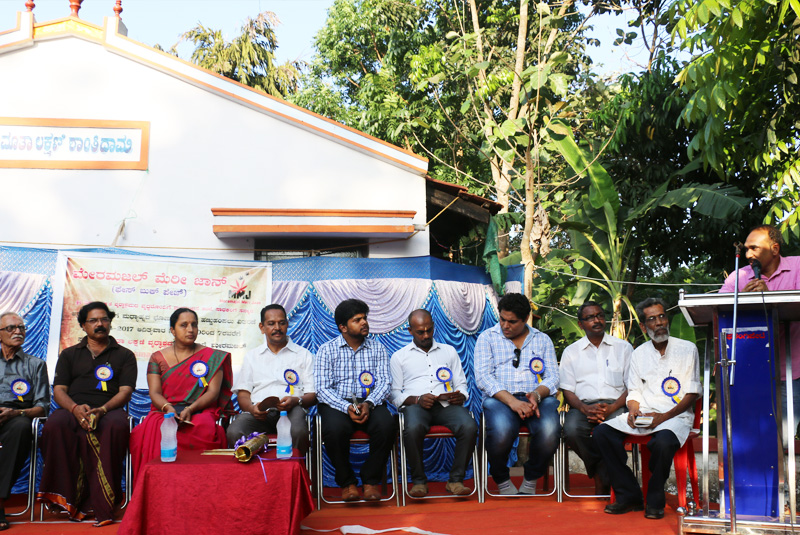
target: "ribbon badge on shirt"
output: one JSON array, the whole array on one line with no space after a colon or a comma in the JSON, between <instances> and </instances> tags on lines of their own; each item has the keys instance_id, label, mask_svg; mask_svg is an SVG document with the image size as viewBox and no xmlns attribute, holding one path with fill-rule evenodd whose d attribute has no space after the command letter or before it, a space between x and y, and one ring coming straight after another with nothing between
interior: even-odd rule
<instances>
[{"instance_id":1,"label":"ribbon badge on shirt","mask_svg":"<svg viewBox=\"0 0 800 535\"><path fill-rule=\"evenodd\" d=\"M298 384L299 378L297 372L291 369L286 369L284 372L284 378L287 384L285 392L289 393L290 396L294 396L294 386Z\"/></svg>"},{"instance_id":2,"label":"ribbon badge on shirt","mask_svg":"<svg viewBox=\"0 0 800 535\"><path fill-rule=\"evenodd\" d=\"M208 381L207 383L206 377L209 371L208 365L204 361L198 360L193 362L190 369L193 376L198 379L198 387L204 388L208 386Z\"/></svg>"},{"instance_id":3,"label":"ribbon badge on shirt","mask_svg":"<svg viewBox=\"0 0 800 535\"><path fill-rule=\"evenodd\" d=\"M362 397L366 398L369 394L371 389L374 385L375 380L373 374L368 371L362 371L359 377L359 381L362 387Z\"/></svg>"},{"instance_id":4,"label":"ribbon badge on shirt","mask_svg":"<svg viewBox=\"0 0 800 535\"><path fill-rule=\"evenodd\" d=\"M668 376L662 383L662 390L666 395L672 399L675 404L679 403L682 398L677 395L680 393L681 387L679 380L676 377Z\"/></svg>"},{"instance_id":5,"label":"ribbon badge on shirt","mask_svg":"<svg viewBox=\"0 0 800 535\"><path fill-rule=\"evenodd\" d=\"M19 401L24 401L23 397L30 391L30 384L26 380L19 378L21 379L14 380L11 384L11 389L13 393Z\"/></svg>"},{"instance_id":6,"label":"ribbon badge on shirt","mask_svg":"<svg viewBox=\"0 0 800 535\"><path fill-rule=\"evenodd\" d=\"M95 370L95 376L99 381L96 387L98 390L107 391L107 382L113 377L114 373L112 369L108 364L98 366Z\"/></svg>"},{"instance_id":7,"label":"ribbon badge on shirt","mask_svg":"<svg viewBox=\"0 0 800 535\"><path fill-rule=\"evenodd\" d=\"M447 367L440 367L436 372L437 379L444 384L446 392L452 392L453 390L451 380L452 382L452 371Z\"/></svg>"},{"instance_id":8,"label":"ribbon badge on shirt","mask_svg":"<svg viewBox=\"0 0 800 535\"><path fill-rule=\"evenodd\" d=\"M537 384L541 383L543 375L545 371L545 365L544 360L538 357L535 357L530 360L529 365L530 371L534 374Z\"/></svg>"}]
</instances>

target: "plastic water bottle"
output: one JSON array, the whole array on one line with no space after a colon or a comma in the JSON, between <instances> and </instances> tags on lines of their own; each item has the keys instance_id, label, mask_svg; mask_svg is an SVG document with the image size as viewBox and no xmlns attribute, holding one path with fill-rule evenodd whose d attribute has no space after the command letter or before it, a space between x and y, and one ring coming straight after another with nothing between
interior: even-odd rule
<instances>
[{"instance_id":1,"label":"plastic water bottle","mask_svg":"<svg viewBox=\"0 0 800 535\"><path fill-rule=\"evenodd\" d=\"M291 423L287 415L287 411L281 411L279 420L277 424L277 452L276 457L281 458L292 457Z\"/></svg>"},{"instance_id":2,"label":"plastic water bottle","mask_svg":"<svg viewBox=\"0 0 800 535\"><path fill-rule=\"evenodd\" d=\"M171 412L164 414L164 420L161 426L161 458L162 462L175 462L177 455L177 433L178 425L175 419L175 414Z\"/></svg>"}]
</instances>

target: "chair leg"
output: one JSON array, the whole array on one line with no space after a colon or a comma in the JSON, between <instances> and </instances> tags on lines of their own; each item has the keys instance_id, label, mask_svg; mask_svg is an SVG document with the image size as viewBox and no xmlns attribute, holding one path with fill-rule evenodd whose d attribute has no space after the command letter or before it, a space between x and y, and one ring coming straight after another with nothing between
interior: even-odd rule
<instances>
[{"instance_id":1,"label":"chair leg","mask_svg":"<svg viewBox=\"0 0 800 535\"><path fill-rule=\"evenodd\" d=\"M396 501L396 506L400 508L400 492L402 492L398 484L398 477L397 466L398 462L396 449L396 445L393 445L390 455L390 459L391 467L393 491L395 495Z\"/></svg>"},{"instance_id":2,"label":"chair leg","mask_svg":"<svg viewBox=\"0 0 800 535\"><path fill-rule=\"evenodd\" d=\"M649 465L650 453L646 446L639 449L639 453L641 458L641 467L642 493L645 498L647 496L648 486L650 475Z\"/></svg>"},{"instance_id":3,"label":"chair leg","mask_svg":"<svg viewBox=\"0 0 800 535\"><path fill-rule=\"evenodd\" d=\"M673 461L676 479L678 502L679 507L686 507L686 485L687 463L686 450L682 447L675 455Z\"/></svg>"},{"instance_id":4,"label":"chair leg","mask_svg":"<svg viewBox=\"0 0 800 535\"><path fill-rule=\"evenodd\" d=\"M485 438L486 436L486 428L485 415L481 413L481 429L480 433L481 455L481 463L480 467L481 479L481 494L479 497L479 502L484 504L486 495L488 492L488 481L489 477L488 468L488 456L486 450Z\"/></svg>"},{"instance_id":5,"label":"chair leg","mask_svg":"<svg viewBox=\"0 0 800 535\"><path fill-rule=\"evenodd\" d=\"M316 473L316 478L317 510L321 510L323 488L322 451L321 426L321 419L318 413L316 417L315 434L315 461L316 465L315 469Z\"/></svg>"},{"instance_id":6,"label":"chair leg","mask_svg":"<svg viewBox=\"0 0 800 535\"><path fill-rule=\"evenodd\" d=\"M687 453L688 461L688 467L693 499L699 508L702 501L699 492L698 476L695 453L693 446L690 441Z\"/></svg>"},{"instance_id":7,"label":"chair leg","mask_svg":"<svg viewBox=\"0 0 800 535\"><path fill-rule=\"evenodd\" d=\"M403 508L406 506L407 482L407 455L403 438L404 432L404 416L401 411L398 416L399 418L399 435L400 465L400 482L394 481L395 489L399 489L399 491L402 495L401 499Z\"/></svg>"}]
</instances>

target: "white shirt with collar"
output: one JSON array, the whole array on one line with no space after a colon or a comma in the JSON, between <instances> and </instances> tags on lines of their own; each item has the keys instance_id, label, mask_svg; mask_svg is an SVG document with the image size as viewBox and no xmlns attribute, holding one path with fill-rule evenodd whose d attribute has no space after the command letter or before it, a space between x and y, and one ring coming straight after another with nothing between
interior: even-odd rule
<instances>
[{"instance_id":1,"label":"white shirt with collar","mask_svg":"<svg viewBox=\"0 0 800 535\"><path fill-rule=\"evenodd\" d=\"M633 349L631 344L618 338L605 334L598 348L585 336L565 349L559 367L559 382L562 389L572 392L582 401L619 398L625 390L627 382L631 356Z\"/></svg>"},{"instance_id":2,"label":"white shirt with collar","mask_svg":"<svg viewBox=\"0 0 800 535\"><path fill-rule=\"evenodd\" d=\"M688 394L702 394L699 376L699 356L697 348L694 343L670 336L665 353L661 355L651 341L642 344L633 353L628 381L628 394L627 401L639 401L641 413L666 413L679 402L664 392L664 380L670 377L678 381L680 389L675 396L681 399ZM645 435L664 430L670 430L675 434L682 446L691 431L694 418L693 407L679 415L662 423L653 429L641 428L631 428L627 423L627 414L623 414L604 423L624 433Z\"/></svg>"},{"instance_id":3,"label":"white shirt with collar","mask_svg":"<svg viewBox=\"0 0 800 535\"><path fill-rule=\"evenodd\" d=\"M306 393L314 392L313 355L309 351L288 339L287 345L282 348L277 353L273 353L266 342L246 353L239 376L235 383L233 390L235 396L239 390L250 391L252 403L257 403L270 396L281 398L290 394L286 391L288 385L284 376L285 370L290 369L296 372L298 376L298 382L294 387L294 396L299 397Z\"/></svg>"},{"instance_id":4,"label":"white shirt with collar","mask_svg":"<svg viewBox=\"0 0 800 535\"><path fill-rule=\"evenodd\" d=\"M453 391L458 390L468 398L469 394L466 379L459 356L452 346L435 342L427 353L421 349L412 341L392 355L390 362L392 381L391 400L399 408L408 396L420 396L427 393L438 395L446 392L445 384L438 379L436 375L438 369L442 367L448 367L452 373L451 386ZM439 402L444 406L448 406L449 402Z\"/></svg>"}]
</instances>

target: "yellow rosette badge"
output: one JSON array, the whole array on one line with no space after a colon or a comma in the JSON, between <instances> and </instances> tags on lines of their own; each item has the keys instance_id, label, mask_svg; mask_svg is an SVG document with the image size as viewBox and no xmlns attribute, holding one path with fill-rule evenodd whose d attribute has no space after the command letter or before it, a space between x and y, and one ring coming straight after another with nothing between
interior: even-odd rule
<instances>
[{"instance_id":1,"label":"yellow rosette badge","mask_svg":"<svg viewBox=\"0 0 800 535\"><path fill-rule=\"evenodd\" d=\"M373 374L368 371L362 371L359 377L359 381L362 387L362 397L366 398L369 394L371 389L374 385L375 380Z\"/></svg>"},{"instance_id":2,"label":"yellow rosette badge","mask_svg":"<svg viewBox=\"0 0 800 535\"><path fill-rule=\"evenodd\" d=\"M682 398L677 395L680 393L681 387L679 380L676 377L668 376L662 383L662 390L666 395L672 399L675 404L679 403Z\"/></svg>"},{"instance_id":3,"label":"yellow rosette badge","mask_svg":"<svg viewBox=\"0 0 800 535\"><path fill-rule=\"evenodd\" d=\"M30 384L25 380L20 378L16 380L11 383L11 389L13 393L17 398L20 402L24 401L23 397L30 391Z\"/></svg>"},{"instance_id":4,"label":"yellow rosette badge","mask_svg":"<svg viewBox=\"0 0 800 535\"><path fill-rule=\"evenodd\" d=\"M543 360L539 357L535 357L530 360L529 365L530 371L534 374L537 384L542 382L542 377L545 371L545 364Z\"/></svg>"},{"instance_id":5,"label":"yellow rosette badge","mask_svg":"<svg viewBox=\"0 0 800 535\"><path fill-rule=\"evenodd\" d=\"M208 365L202 361L198 360L193 362L191 366L191 373L194 377L198 379L198 386L204 388L208 386L208 381L207 383L206 377L209 371Z\"/></svg>"},{"instance_id":6,"label":"yellow rosette badge","mask_svg":"<svg viewBox=\"0 0 800 535\"><path fill-rule=\"evenodd\" d=\"M294 396L294 386L298 384L299 380L299 377L296 371L291 369L286 369L284 373L284 378L287 384L286 393L289 393L290 396Z\"/></svg>"},{"instance_id":7,"label":"yellow rosette badge","mask_svg":"<svg viewBox=\"0 0 800 535\"><path fill-rule=\"evenodd\" d=\"M112 369L108 364L98 366L95 370L95 376L99 381L96 387L98 390L107 391L107 382L113 377L114 373Z\"/></svg>"},{"instance_id":8,"label":"yellow rosette badge","mask_svg":"<svg viewBox=\"0 0 800 535\"><path fill-rule=\"evenodd\" d=\"M452 371L447 367L439 367L436 373L437 379L444 384L446 392L452 392L453 390L451 381L452 379Z\"/></svg>"}]
</instances>

